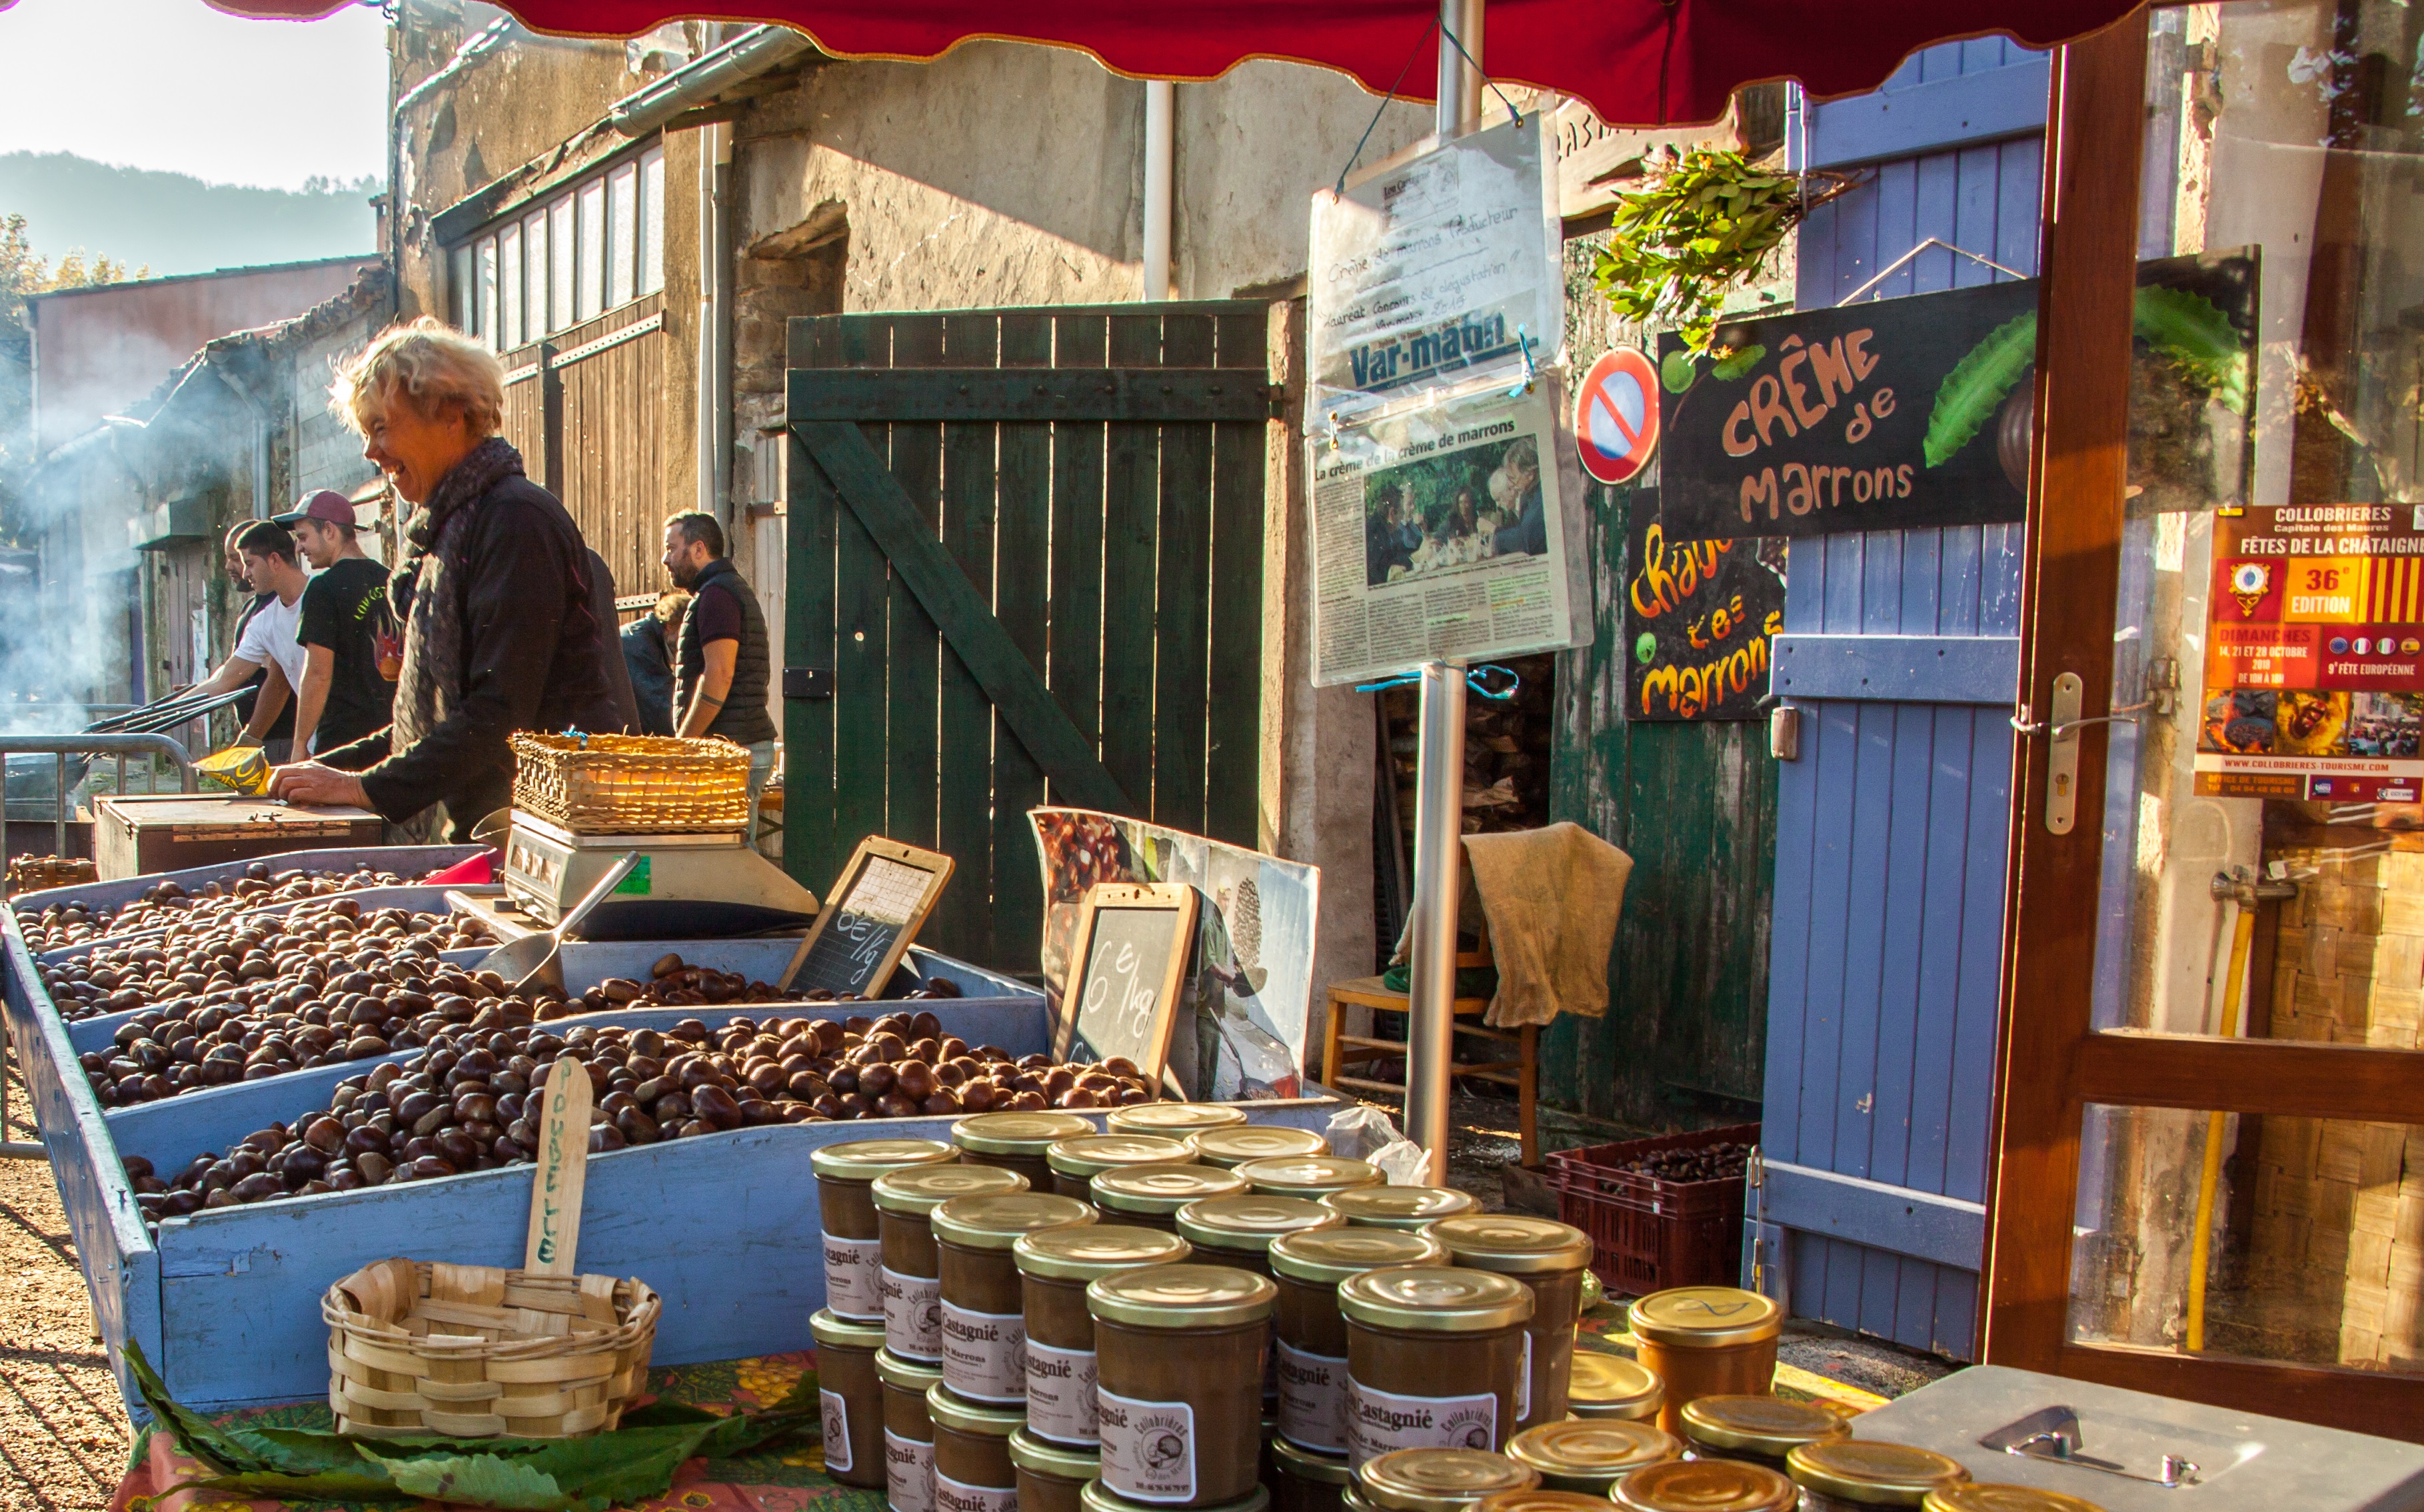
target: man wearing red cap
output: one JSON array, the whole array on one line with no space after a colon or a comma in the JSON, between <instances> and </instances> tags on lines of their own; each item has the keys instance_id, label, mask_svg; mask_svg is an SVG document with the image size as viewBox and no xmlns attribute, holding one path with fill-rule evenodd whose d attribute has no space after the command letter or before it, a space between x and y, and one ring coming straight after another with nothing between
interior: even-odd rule
<instances>
[{"instance_id":1,"label":"man wearing red cap","mask_svg":"<svg viewBox=\"0 0 2424 1512\"><path fill-rule=\"evenodd\" d=\"M387 572L359 549L354 503L335 491L320 490L276 521L288 526L315 574L304 590L296 636L305 652L305 670L298 692L293 750L297 760L315 751L330 751L389 725L400 656L389 609Z\"/></svg>"}]
</instances>

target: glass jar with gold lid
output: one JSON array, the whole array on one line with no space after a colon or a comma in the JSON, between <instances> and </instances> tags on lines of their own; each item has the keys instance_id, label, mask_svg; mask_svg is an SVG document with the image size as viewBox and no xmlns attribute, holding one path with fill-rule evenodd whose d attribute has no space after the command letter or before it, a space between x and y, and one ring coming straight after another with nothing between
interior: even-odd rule
<instances>
[{"instance_id":1,"label":"glass jar with gold lid","mask_svg":"<svg viewBox=\"0 0 2424 1512\"><path fill-rule=\"evenodd\" d=\"M1247 1194L1248 1182L1235 1171L1198 1164L1122 1167L1105 1170L1090 1181L1092 1202L1112 1222L1148 1226L1175 1233L1175 1214L1191 1202Z\"/></svg>"},{"instance_id":2,"label":"glass jar with gold lid","mask_svg":"<svg viewBox=\"0 0 2424 1512\"><path fill-rule=\"evenodd\" d=\"M1201 1162L1231 1169L1255 1160L1328 1154L1327 1139L1313 1130L1272 1124L1248 1124L1200 1131L1187 1137Z\"/></svg>"},{"instance_id":3,"label":"glass jar with gold lid","mask_svg":"<svg viewBox=\"0 0 2424 1512\"><path fill-rule=\"evenodd\" d=\"M810 1153L810 1165L817 1182L828 1308L841 1317L868 1321L883 1317L879 1218L869 1189L876 1178L895 1170L950 1162L954 1157L953 1147L934 1140L895 1138L853 1141L825 1146Z\"/></svg>"},{"instance_id":4,"label":"glass jar with gold lid","mask_svg":"<svg viewBox=\"0 0 2424 1512\"><path fill-rule=\"evenodd\" d=\"M1696 1457L1737 1460L1788 1472L1786 1456L1798 1446L1847 1438L1850 1430L1842 1414L1821 1403L1793 1401L1770 1395L1723 1394L1700 1397L1685 1405L1681 1414L1681 1437Z\"/></svg>"},{"instance_id":5,"label":"glass jar with gold lid","mask_svg":"<svg viewBox=\"0 0 2424 1512\"><path fill-rule=\"evenodd\" d=\"M1683 1448L1679 1440L1650 1424L1619 1420L1599 1421L1570 1419L1533 1426L1515 1435L1507 1444L1507 1456L1539 1472L1545 1488L1607 1496L1616 1481L1638 1468L1680 1458Z\"/></svg>"},{"instance_id":6,"label":"glass jar with gold lid","mask_svg":"<svg viewBox=\"0 0 2424 1512\"><path fill-rule=\"evenodd\" d=\"M1497 1453L1461 1448L1411 1448L1377 1456L1355 1470L1353 1488L1363 1501L1377 1512L1465 1512L1486 1497L1502 1492L1535 1489L1540 1485L1538 1472Z\"/></svg>"},{"instance_id":7,"label":"glass jar with gold lid","mask_svg":"<svg viewBox=\"0 0 2424 1512\"><path fill-rule=\"evenodd\" d=\"M1926 1512L2104 1512L2104 1508L2080 1498L2054 1491L2016 1485L1974 1482L1932 1489L1922 1504Z\"/></svg>"},{"instance_id":8,"label":"glass jar with gold lid","mask_svg":"<svg viewBox=\"0 0 2424 1512\"><path fill-rule=\"evenodd\" d=\"M1351 1472L1343 1456L1317 1454L1275 1435L1269 1441L1274 1512L1340 1512L1342 1494L1351 1482Z\"/></svg>"},{"instance_id":9,"label":"glass jar with gold lid","mask_svg":"<svg viewBox=\"0 0 2424 1512\"><path fill-rule=\"evenodd\" d=\"M1047 1150L1046 1160L1053 1173L1054 1191L1084 1201L1092 1199L1089 1184L1093 1176L1114 1169L1150 1165L1182 1165L1194 1163L1188 1145L1180 1140L1153 1136L1113 1134L1082 1136L1054 1142Z\"/></svg>"},{"instance_id":10,"label":"glass jar with gold lid","mask_svg":"<svg viewBox=\"0 0 2424 1512\"><path fill-rule=\"evenodd\" d=\"M1922 1447L1847 1438L1800 1445L1788 1454L1788 1473L1802 1488L1804 1512L1858 1512L1880 1506L1922 1507L1930 1492L1970 1481L1968 1469L1947 1456Z\"/></svg>"},{"instance_id":11,"label":"glass jar with gold lid","mask_svg":"<svg viewBox=\"0 0 2424 1512\"><path fill-rule=\"evenodd\" d=\"M1519 1427L1565 1418L1575 1328L1582 1310L1582 1281L1594 1249L1589 1236L1577 1228L1554 1220L1517 1214L1475 1213L1440 1219L1423 1231L1445 1246L1455 1265L1506 1275L1524 1284L1534 1295L1535 1308L1527 1330L1527 1380L1519 1409Z\"/></svg>"},{"instance_id":12,"label":"glass jar with gold lid","mask_svg":"<svg viewBox=\"0 0 2424 1512\"><path fill-rule=\"evenodd\" d=\"M1229 1105L1183 1102L1156 1102L1117 1108L1108 1113L1106 1123L1108 1133L1144 1134L1182 1139L1200 1131L1242 1125L1248 1122L1245 1110Z\"/></svg>"},{"instance_id":13,"label":"glass jar with gold lid","mask_svg":"<svg viewBox=\"0 0 2424 1512\"><path fill-rule=\"evenodd\" d=\"M1058 1140L1087 1136L1097 1132L1091 1121L1071 1112L1040 1110L990 1112L963 1117L951 1125L950 1136L961 1164L991 1166L1014 1170L1028 1178L1031 1189L1047 1192L1053 1188L1052 1172L1046 1160L1047 1148Z\"/></svg>"},{"instance_id":14,"label":"glass jar with gold lid","mask_svg":"<svg viewBox=\"0 0 2424 1512\"><path fill-rule=\"evenodd\" d=\"M1579 1418L1637 1421L1655 1418L1664 1398L1664 1387L1653 1372L1629 1358L1601 1351L1577 1350L1572 1359L1568 1398L1568 1412Z\"/></svg>"},{"instance_id":15,"label":"glass jar with gold lid","mask_svg":"<svg viewBox=\"0 0 2424 1512\"><path fill-rule=\"evenodd\" d=\"M1725 1460L1677 1460L1646 1467L1619 1480L1610 1497L1615 1506L1626 1512L1793 1512L1799 1501L1799 1489L1788 1476L1762 1466Z\"/></svg>"},{"instance_id":16,"label":"glass jar with gold lid","mask_svg":"<svg viewBox=\"0 0 2424 1512\"><path fill-rule=\"evenodd\" d=\"M1020 1274L1025 1334L1028 1428L1046 1440L1092 1451L1097 1440L1095 1326L1085 1298L1091 1281L1124 1271L1186 1262L1192 1247L1174 1234L1138 1226L1097 1224L1039 1231L1021 1236L1012 1251Z\"/></svg>"},{"instance_id":17,"label":"glass jar with gold lid","mask_svg":"<svg viewBox=\"0 0 2424 1512\"><path fill-rule=\"evenodd\" d=\"M1322 1204L1342 1215L1351 1226L1417 1231L1441 1218L1459 1216L1479 1210L1479 1202L1469 1193L1443 1186L1382 1185L1347 1188L1327 1193L1319 1199Z\"/></svg>"},{"instance_id":18,"label":"glass jar with gold lid","mask_svg":"<svg viewBox=\"0 0 2424 1512\"><path fill-rule=\"evenodd\" d=\"M1018 1504L1022 1512L1080 1512L1083 1487L1099 1476L1099 1456L1093 1448L1055 1443L1035 1434L1030 1427L1021 1427L1011 1435L1007 1450L1016 1476Z\"/></svg>"},{"instance_id":19,"label":"glass jar with gold lid","mask_svg":"<svg viewBox=\"0 0 2424 1512\"><path fill-rule=\"evenodd\" d=\"M1348 1325L1348 1382L1346 1413L1349 1458L1359 1469L1375 1457L1397 1450L1432 1447L1494 1450L1502 1447L1516 1426L1516 1405L1522 1380L1523 1328L1532 1312L1532 1296L1509 1278L1453 1266L1428 1265L1366 1270L1338 1284L1339 1308Z\"/></svg>"},{"instance_id":20,"label":"glass jar with gold lid","mask_svg":"<svg viewBox=\"0 0 2424 1512\"><path fill-rule=\"evenodd\" d=\"M1021 1280L1013 1249L1023 1235L1047 1230L1095 1225L1098 1216L1088 1203L1048 1193L1031 1191L955 1198L937 1206L928 1218L939 1256L943 1384L959 1396L979 1403L1025 1407L1027 1398L1026 1336Z\"/></svg>"},{"instance_id":21,"label":"glass jar with gold lid","mask_svg":"<svg viewBox=\"0 0 2424 1512\"><path fill-rule=\"evenodd\" d=\"M930 1387L926 1401L932 1428L936 1512L1017 1512L1018 1477L1010 1455L1009 1440L1023 1425L1023 1409L968 1402L942 1382Z\"/></svg>"},{"instance_id":22,"label":"glass jar with gold lid","mask_svg":"<svg viewBox=\"0 0 2424 1512\"><path fill-rule=\"evenodd\" d=\"M1775 1301L1757 1293L1721 1285L1668 1289L1639 1298L1630 1307L1629 1327L1636 1341L1640 1361L1659 1376L1666 1391L1659 1425L1671 1433L1681 1432L1681 1409L1698 1396L1724 1394L1763 1394L1772 1389L1782 1312Z\"/></svg>"},{"instance_id":23,"label":"glass jar with gold lid","mask_svg":"<svg viewBox=\"0 0 2424 1512\"><path fill-rule=\"evenodd\" d=\"M1188 1264L1123 1271L1090 1283L1086 1299L1095 1325L1101 1480L1117 1496L1173 1506L1204 1507L1245 1498L1257 1487L1263 1420L1263 1358L1277 1289L1268 1278L1229 1266Z\"/></svg>"},{"instance_id":24,"label":"glass jar with gold lid","mask_svg":"<svg viewBox=\"0 0 2424 1512\"><path fill-rule=\"evenodd\" d=\"M1323 1154L1267 1158L1245 1163L1234 1169L1259 1193L1316 1201L1332 1192L1385 1186L1386 1177L1379 1169L1364 1161Z\"/></svg>"},{"instance_id":25,"label":"glass jar with gold lid","mask_svg":"<svg viewBox=\"0 0 2424 1512\"><path fill-rule=\"evenodd\" d=\"M957 1165L933 1165L890 1171L875 1179L869 1190L879 1217L883 1305L887 1348L904 1359L938 1365L941 1356L940 1256L930 1221L933 1211L947 1202L963 1197L1025 1192L1028 1182L1017 1173L993 1168Z\"/></svg>"},{"instance_id":26,"label":"glass jar with gold lid","mask_svg":"<svg viewBox=\"0 0 2424 1512\"><path fill-rule=\"evenodd\" d=\"M885 1486L883 1387L875 1370L875 1357L884 1345L884 1332L879 1323L842 1318L829 1309L817 1312L809 1321L817 1348L818 1381L824 1425L824 1461L827 1473L841 1484L870 1488Z\"/></svg>"},{"instance_id":27,"label":"glass jar with gold lid","mask_svg":"<svg viewBox=\"0 0 2424 1512\"><path fill-rule=\"evenodd\" d=\"M1339 1227L1287 1233L1270 1242L1268 1260L1279 1290L1273 1343L1278 1388L1277 1428L1283 1439L1324 1456L1347 1454L1348 1328L1339 1308L1338 1284L1364 1271L1394 1265L1434 1265L1445 1263L1444 1249L1425 1235L1389 1230Z\"/></svg>"},{"instance_id":28,"label":"glass jar with gold lid","mask_svg":"<svg viewBox=\"0 0 2424 1512\"><path fill-rule=\"evenodd\" d=\"M1250 1195L1202 1200L1181 1208L1176 1216L1176 1230L1210 1261L1269 1275L1268 1252L1271 1242L1284 1233L1344 1228L1345 1218L1319 1204L1300 1199Z\"/></svg>"},{"instance_id":29,"label":"glass jar with gold lid","mask_svg":"<svg viewBox=\"0 0 2424 1512\"><path fill-rule=\"evenodd\" d=\"M1117 1494L1101 1478L1087 1483L1080 1494L1080 1512L1166 1512L1170 1504L1140 1502ZM1249 1492L1233 1502L1196 1508L1194 1512L1267 1512L1272 1502L1268 1488L1257 1484Z\"/></svg>"},{"instance_id":30,"label":"glass jar with gold lid","mask_svg":"<svg viewBox=\"0 0 2424 1512\"><path fill-rule=\"evenodd\" d=\"M1543 1487L1535 1488L1494 1493L1475 1504L1473 1512L1609 1512L1610 1504L1606 1497Z\"/></svg>"}]
</instances>

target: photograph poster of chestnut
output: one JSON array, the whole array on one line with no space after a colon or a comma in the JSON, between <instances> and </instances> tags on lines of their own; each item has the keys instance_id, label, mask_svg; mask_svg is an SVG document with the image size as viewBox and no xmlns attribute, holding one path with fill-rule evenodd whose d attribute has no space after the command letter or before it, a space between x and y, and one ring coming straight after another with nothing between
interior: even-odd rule
<instances>
[{"instance_id":1,"label":"photograph poster of chestnut","mask_svg":"<svg viewBox=\"0 0 2424 1512\"><path fill-rule=\"evenodd\" d=\"M1682 540L2017 522L2024 517L2033 399L2038 284L2031 278L1726 323L1709 358L1692 358L1673 334L1661 337L1662 369L1669 389L1659 467L1666 534ZM2129 480L2132 513L2205 508L2245 500L2252 455L2258 267L2252 248L2142 262L2134 308ZM1954 262L1961 277L1989 278L1988 270L1937 248L1922 255L1917 270Z\"/></svg>"}]
</instances>

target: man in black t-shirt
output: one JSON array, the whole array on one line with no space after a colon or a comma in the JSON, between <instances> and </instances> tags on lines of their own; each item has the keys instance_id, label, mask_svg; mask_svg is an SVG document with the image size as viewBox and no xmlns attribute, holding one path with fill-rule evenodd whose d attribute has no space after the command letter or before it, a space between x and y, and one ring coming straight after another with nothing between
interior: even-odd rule
<instances>
[{"instance_id":1,"label":"man in black t-shirt","mask_svg":"<svg viewBox=\"0 0 2424 1512\"><path fill-rule=\"evenodd\" d=\"M304 591L296 637L306 650L306 672L297 697L295 740L295 757L345 745L389 725L400 658L388 603L388 574L359 549L354 504L342 494L321 489L295 511L276 517L294 531L296 542L315 572Z\"/></svg>"}]
</instances>

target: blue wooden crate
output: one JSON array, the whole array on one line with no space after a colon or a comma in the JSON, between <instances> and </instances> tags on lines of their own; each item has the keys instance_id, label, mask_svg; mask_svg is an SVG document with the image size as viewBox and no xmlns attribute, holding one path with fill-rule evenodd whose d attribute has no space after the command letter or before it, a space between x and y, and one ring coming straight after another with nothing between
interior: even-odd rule
<instances>
[{"instance_id":1,"label":"blue wooden crate","mask_svg":"<svg viewBox=\"0 0 2424 1512\"><path fill-rule=\"evenodd\" d=\"M254 864L267 864L273 872L295 869L349 873L358 869L391 872L409 878L454 865L492 850L476 844L451 845L338 848L296 851L269 857L258 857L111 881L65 886L16 895L10 906L44 907L72 900L115 910L162 882L175 882L191 892L214 882L230 882L244 878Z\"/></svg>"},{"instance_id":2,"label":"blue wooden crate","mask_svg":"<svg viewBox=\"0 0 2424 1512\"><path fill-rule=\"evenodd\" d=\"M136 1339L182 1402L203 1410L317 1397L328 1379L319 1297L335 1279L389 1255L509 1266L521 1260L531 1180L528 1167L205 1213L164 1224L155 1237L142 1225L120 1157L137 1154L168 1170L314 1105L365 1061L226 1087L104 1116L82 1078L67 1026L46 1000L13 920L5 920L5 1019L24 1070L103 1339L113 1348ZM757 1127L614 1152L591 1162L580 1253L582 1271L645 1278L665 1299L654 1361L675 1365L811 1347L808 1318L824 1301L817 1198L807 1155L821 1144L882 1136L947 1138L950 1117ZM911 968L990 995L920 1002L951 1031L1019 1055L1048 1049L1046 1003L1032 987L918 949ZM795 941L641 942L580 947L569 979L634 974L668 949L718 967L768 975L755 961L791 949ZM641 1025L764 1015L763 1005L635 1010L583 1017L584 1023ZM1329 1095L1246 1106L1254 1121L1322 1129L1341 1101Z\"/></svg>"},{"instance_id":3,"label":"blue wooden crate","mask_svg":"<svg viewBox=\"0 0 2424 1512\"><path fill-rule=\"evenodd\" d=\"M452 892L479 896L502 896L502 886L439 886L421 883L368 887L269 904L238 912L230 918L279 917L305 904L323 904L341 897L355 900L366 911L399 907L411 913L446 914L452 911L446 896ZM165 935L166 928L103 936L40 953L38 961L46 964L81 958L99 948L130 944Z\"/></svg>"}]
</instances>

